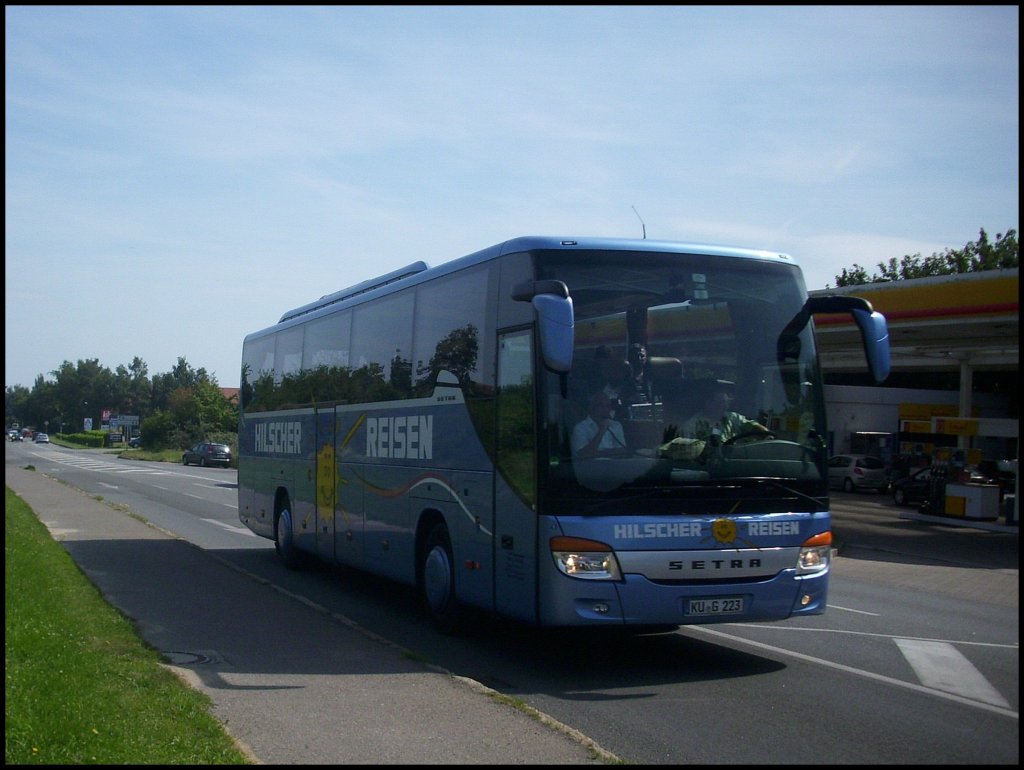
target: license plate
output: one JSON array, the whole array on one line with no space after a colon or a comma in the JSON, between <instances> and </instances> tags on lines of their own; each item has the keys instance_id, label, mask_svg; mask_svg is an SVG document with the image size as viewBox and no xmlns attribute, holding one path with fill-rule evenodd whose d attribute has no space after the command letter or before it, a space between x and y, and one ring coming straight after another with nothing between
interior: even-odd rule
<instances>
[{"instance_id":1,"label":"license plate","mask_svg":"<svg viewBox=\"0 0 1024 770\"><path fill-rule=\"evenodd\" d=\"M744 599L740 597L719 597L706 599L689 599L687 614L691 616L708 616L743 613L744 609Z\"/></svg>"}]
</instances>

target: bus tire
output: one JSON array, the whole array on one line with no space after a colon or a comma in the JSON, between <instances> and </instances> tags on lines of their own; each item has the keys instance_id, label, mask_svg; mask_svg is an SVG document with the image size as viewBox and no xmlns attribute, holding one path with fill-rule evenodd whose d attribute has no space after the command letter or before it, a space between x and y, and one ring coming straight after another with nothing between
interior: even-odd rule
<instances>
[{"instance_id":1,"label":"bus tire","mask_svg":"<svg viewBox=\"0 0 1024 770\"><path fill-rule=\"evenodd\" d=\"M421 588L424 605L435 626L443 633L449 635L458 633L462 626L462 612L457 601L455 591L455 572L449 533L447 527L442 521L433 525L427 536L422 553L421 570Z\"/></svg>"},{"instance_id":2,"label":"bus tire","mask_svg":"<svg viewBox=\"0 0 1024 770\"><path fill-rule=\"evenodd\" d=\"M294 545L291 513L287 501L275 519L275 550L286 568L292 570L298 569L301 565L301 555Z\"/></svg>"}]
</instances>

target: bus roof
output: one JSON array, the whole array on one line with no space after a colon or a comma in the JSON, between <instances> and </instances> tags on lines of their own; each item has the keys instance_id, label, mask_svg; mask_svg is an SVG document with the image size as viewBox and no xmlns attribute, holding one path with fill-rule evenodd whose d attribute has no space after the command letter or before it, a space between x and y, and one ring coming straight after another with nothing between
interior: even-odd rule
<instances>
[{"instance_id":1,"label":"bus roof","mask_svg":"<svg viewBox=\"0 0 1024 770\"><path fill-rule=\"evenodd\" d=\"M623 238L587 237L520 236L432 267L425 262L419 261L377 277L366 280L288 311L283 314L275 326L256 332L246 337L257 336L276 328L281 324L355 297L372 293L389 286L389 291L418 283L508 254L537 250L585 250L640 251L659 253L702 254L796 263L792 257L783 253L728 246L687 242Z\"/></svg>"}]
</instances>

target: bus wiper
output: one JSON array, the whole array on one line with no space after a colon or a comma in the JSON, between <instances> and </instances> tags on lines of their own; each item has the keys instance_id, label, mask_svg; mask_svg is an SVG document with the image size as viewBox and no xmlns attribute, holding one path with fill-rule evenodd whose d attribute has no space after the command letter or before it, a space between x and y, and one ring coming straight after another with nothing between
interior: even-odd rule
<instances>
[{"instance_id":1,"label":"bus wiper","mask_svg":"<svg viewBox=\"0 0 1024 770\"><path fill-rule=\"evenodd\" d=\"M826 503L825 498L812 496L786 485L781 483L776 478L760 477L753 477L755 478L743 479L742 481L755 483L759 486L766 486L774 488L796 496L812 503L818 506L824 507Z\"/></svg>"},{"instance_id":2,"label":"bus wiper","mask_svg":"<svg viewBox=\"0 0 1024 770\"><path fill-rule=\"evenodd\" d=\"M710 488L716 488L716 485L709 485L705 482L704 484L668 485L651 486L633 494L620 496L609 497L594 503L591 507L595 509L620 506L621 504L678 495L680 491L685 489L706 491Z\"/></svg>"}]
</instances>

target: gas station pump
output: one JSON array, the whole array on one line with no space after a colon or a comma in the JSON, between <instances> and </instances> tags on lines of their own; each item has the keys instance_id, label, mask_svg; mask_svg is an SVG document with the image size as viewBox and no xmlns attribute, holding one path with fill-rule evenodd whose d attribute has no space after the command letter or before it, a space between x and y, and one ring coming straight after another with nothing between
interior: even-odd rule
<instances>
[{"instance_id":1,"label":"gas station pump","mask_svg":"<svg viewBox=\"0 0 1024 770\"><path fill-rule=\"evenodd\" d=\"M933 465L929 481L929 488L927 496L919 503L919 512L927 514L942 515L945 511L946 485L948 480L949 470L949 465Z\"/></svg>"}]
</instances>

